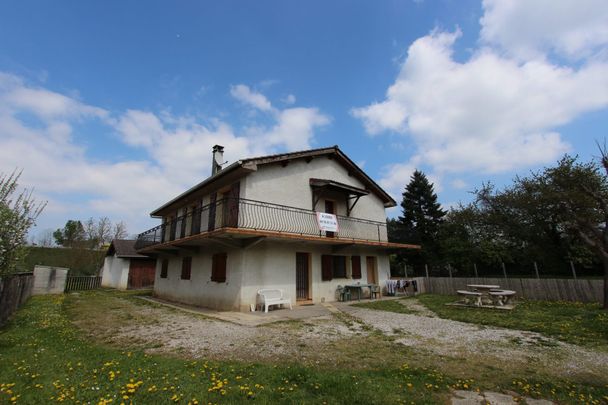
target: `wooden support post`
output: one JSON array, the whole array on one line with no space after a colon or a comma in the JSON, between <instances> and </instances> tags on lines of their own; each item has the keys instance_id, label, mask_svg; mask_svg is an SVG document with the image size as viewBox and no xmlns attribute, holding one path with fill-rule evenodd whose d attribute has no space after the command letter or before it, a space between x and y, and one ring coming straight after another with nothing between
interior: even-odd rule
<instances>
[{"instance_id":1,"label":"wooden support post","mask_svg":"<svg viewBox=\"0 0 608 405\"><path fill-rule=\"evenodd\" d=\"M426 278L429 279L429 276L428 265L426 264L424 265L425 269Z\"/></svg>"},{"instance_id":2,"label":"wooden support post","mask_svg":"<svg viewBox=\"0 0 608 405\"><path fill-rule=\"evenodd\" d=\"M534 264L534 268L537 280L538 279L540 278L539 276L539 272L538 268L537 263L535 260L533 263Z\"/></svg>"},{"instance_id":3,"label":"wooden support post","mask_svg":"<svg viewBox=\"0 0 608 405\"><path fill-rule=\"evenodd\" d=\"M427 281L426 285L428 289L428 292L432 292L431 283L429 277L428 265L426 264L423 266L425 267L426 281Z\"/></svg>"},{"instance_id":4,"label":"wooden support post","mask_svg":"<svg viewBox=\"0 0 608 405\"><path fill-rule=\"evenodd\" d=\"M476 263L473 263L474 269L475 278L478 278L478 272L477 268Z\"/></svg>"},{"instance_id":5,"label":"wooden support post","mask_svg":"<svg viewBox=\"0 0 608 405\"><path fill-rule=\"evenodd\" d=\"M406 278L408 277L407 272L407 264L404 264L404 270L405 278Z\"/></svg>"},{"instance_id":6,"label":"wooden support post","mask_svg":"<svg viewBox=\"0 0 608 405\"><path fill-rule=\"evenodd\" d=\"M449 278L452 279L452 274L451 265L449 264L447 264L447 266L449 274Z\"/></svg>"},{"instance_id":7,"label":"wooden support post","mask_svg":"<svg viewBox=\"0 0 608 405\"><path fill-rule=\"evenodd\" d=\"M505 262L501 262L502 270L503 270L503 274L505 279L507 278L506 267L504 263Z\"/></svg>"},{"instance_id":8,"label":"wooden support post","mask_svg":"<svg viewBox=\"0 0 608 405\"><path fill-rule=\"evenodd\" d=\"M573 276L573 277L576 281L577 277L575 267L573 261L570 261L570 265Z\"/></svg>"}]
</instances>

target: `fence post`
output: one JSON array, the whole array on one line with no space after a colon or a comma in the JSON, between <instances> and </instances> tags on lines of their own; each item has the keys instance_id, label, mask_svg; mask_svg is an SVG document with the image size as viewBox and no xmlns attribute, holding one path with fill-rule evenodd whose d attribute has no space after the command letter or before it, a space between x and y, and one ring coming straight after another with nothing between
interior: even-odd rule
<instances>
[{"instance_id":1,"label":"fence post","mask_svg":"<svg viewBox=\"0 0 608 405\"><path fill-rule=\"evenodd\" d=\"M535 260L533 263L534 264L534 268L537 280L538 279L541 277L539 277L539 273L537 263Z\"/></svg>"},{"instance_id":2,"label":"fence post","mask_svg":"<svg viewBox=\"0 0 608 405\"><path fill-rule=\"evenodd\" d=\"M404 264L404 270L405 278L409 277L407 275L407 264Z\"/></svg>"},{"instance_id":3,"label":"fence post","mask_svg":"<svg viewBox=\"0 0 608 405\"><path fill-rule=\"evenodd\" d=\"M452 279L452 275L451 266L448 262L447 266L449 274L450 281Z\"/></svg>"},{"instance_id":4,"label":"fence post","mask_svg":"<svg viewBox=\"0 0 608 405\"><path fill-rule=\"evenodd\" d=\"M474 269L475 278L478 278L478 272L477 268L476 263L473 263Z\"/></svg>"},{"instance_id":5,"label":"fence post","mask_svg":"<svg viewBox=\"0 0 608 405\"><path fill-rule=\"evenodd\" d=\"M425 271L427 282L427 284L429 292L431 292L431 285L429 277L428 265L426 264L423 266L425 267Z\"/></svg>"},{"instance_id":6,"label":"fence post","mask_svg":"<svg viewBox=\"0 0 608 405\"><path fill-rule=\"evenodd\" d=\"M570 265L572 272L574 280L578 279L577 278L575 267L573 262L571 259L570 264Z\"/></svg>"},{"instance_id":7,"label":"fence post","mask_svg":"<svg viewBox=\"0 0 608 405\"><path fill-rule=\"evenodd\" d=\"M507 279L506 267L504 263L504 262L501 261L501 264L503 272L504 278Z\"/></svg>"}]
</instances>

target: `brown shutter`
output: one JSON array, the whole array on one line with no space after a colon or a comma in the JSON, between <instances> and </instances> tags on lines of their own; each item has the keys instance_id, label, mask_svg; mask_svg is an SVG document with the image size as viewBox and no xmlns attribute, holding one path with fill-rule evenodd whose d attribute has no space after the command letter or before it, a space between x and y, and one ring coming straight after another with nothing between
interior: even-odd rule
<instances>
[{"instance_id":1,"label":"brown shutter","mask_svg":"<svg viewBox=\"0 0 608 405\"><path fill-rule=\"evenodd\" d=\"M241 183L237 182L232 184L229 192L227 201L226 206L226 221L225 223L227 227L237 228L238 226L239 203L240 191L240 184Z\"/></svg>"},{"instance_id":2,"label":"brown shutter","mask_svg":"<svg viewBox=\"0 0 608 405\"><path fill-rule=\"evenodd\" d=\"M167 278L168 272L168 259L162 259L161 266L161 270L160 277L163 278Z\"/></svg>"},{"instance_id":3,"label":"brown shutter","mask_svg":"<svg viewBox=\"0 0 608 405\"><path fill-rule=\"evenodd\" d=\"M208 231L211 231L215 229L216 209L217 192L214 192L210 194L209 215L208 227Z\"/></svg>"},{"instance_id":4,"label":"brown shutter","mask_svg":"<svg viewBox=\"0 0 608 405\"><path fill-rule=\"evenodd\" d=\"M184 257L182 260L182 264L181 279L188 280L190 280L191 276L191 269L192 257Z\"/></svg>"},{"instance_id":5,"label":"brown shutter","mask_svg":"<svg viewBox=\"0 0 608 405\"><path fill-rule=\"evenodd\" d=\"M355 279L361 279L361 260L360 256L352 256L351 260L352 266L352 278Z\"/></svg>"},{"instance_id":6,"label":"brown shutter","mask_svg":"<svg viewBox=\"0 0 608 405\"><path fill-rule=\"evenodd\" d=\"M333 260L331 255L322 255L322 279L323 281L327 281L332 280L332 264Z\"/></svg>"},{"instance_id":7,"label":"brown shutter","mask_svg":"<svg viewBox=\"0 0 608 405\"><path fill-rule=\"evenodd\" d=\"M226 275L227 253L219 253L212 256L212 269L211 280L217 282L226 282Z\"/></svg>"}]
</instances>

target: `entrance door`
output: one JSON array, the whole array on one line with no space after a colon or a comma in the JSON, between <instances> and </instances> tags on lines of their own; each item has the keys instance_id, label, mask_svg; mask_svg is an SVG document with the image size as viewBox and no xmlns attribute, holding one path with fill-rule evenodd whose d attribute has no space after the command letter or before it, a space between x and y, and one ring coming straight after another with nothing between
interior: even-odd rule
<instances>
[{"instance_id":1,"label":"entrance door","mask_svg":"<svg viewBox=\"0 0 608 405\"><path fill-rule=\"evenodd\" d=\"M335 214L335 208L334 201L329 200L325 200L325 213L334 214ZM334 232L326 231L326 237L334 237Z\"/></svg>"},{"instance_id":2,"label":"entrance door","mask_svg":"<svg viewBox=\"0 0 608 405\"><path fill-rule=\"evenodd\" d=\"M367 256L366 258L367 268L367 282L370 284L377 284L377 272L376 257L371 256Z\"/></svg>"},{"instance_id":3,"label":"entrance door","mask_svg":"<svg viewBox=\"0 0 608 405\"><path fill-rule=\"evenodd\" d=\"M308 300L310 298L309 289L309 253L304 253L296 252L296 301Z\"/></svg>"}]
</instances>

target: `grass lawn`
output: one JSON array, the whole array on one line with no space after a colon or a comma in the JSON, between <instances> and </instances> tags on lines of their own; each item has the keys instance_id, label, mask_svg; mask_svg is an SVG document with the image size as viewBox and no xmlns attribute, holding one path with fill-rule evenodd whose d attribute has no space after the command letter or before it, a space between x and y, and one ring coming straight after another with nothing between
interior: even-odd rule
<instances>
[{"instance_id":1,"label":"grass lawn","mask_svg":"<svg viewBox=\"0 0 608 405\"><path fill-rule=\"evenodd\" d=\"M426 294L416 297L420 302L439 316L443 318L484 325L497 326L514 329L534 331L570 343L608 350L608 311L602 310L599 304L590 304L566 302L531 301L520 302L512 311L447 306L444 304L456 301L458 297L440 295Z\"/></svg>"},{"instance_id":2,"label":"grass lawn","mask_svg":"<svg viewBox=\"0 0 608 405\"><path fill-rule=\"evenodd\" d=\"M16 403L31 404L55 402L116 404L125 403L238 403L249 400L259 403L398 403L402 402L429 403L443 402L448 395L448 387L467 383L447 378L434 370L417 369L404 364L399 367L386 367L378 362L378 369L353 371L348 369L334 370L309 368L294 364L262 364L195 361L170 356L148 355L140 351L126 351L93 343L82 338L66 316L65 307L69 304L70 296L38 296L32 298L0 334L0 403Z\"/></svg>"},{"instance_id":3,"label":"grass lawn","mask_svg":"<svg viewBox=\"0 0 608 405\"><path fill-rule=\"evenodd\" d=\"M395 346L393 358L378 358L373 368L313 366L284 362L275 364L246 362L208 361L177 356L147 354L137 347L128 349L104 344L90 338L73 324L70 314L76 301L91 296L106 304L95 309L101 312L117 301L124 300L141 301L126 293L91 292L79 295L45 296L33 297L0 332L0 403L44 404L54 402L113 404L144 403L240 403L249 401L259 403L305 403L326 404L448 403L452 388L473 390L480 389L510 390L531 396L555 399L565 403L600 403L608 400L608 387L559 380L536 374L529 377L501 375L501 369L472 370L470 365L464 364L465 376L442 368L446 360L438 357L419 362L424 354L422 349L412 350L412 358ZM392 342L382 335L369 338L390 348ZM89 308L91 319L97 315ZM464 361L456 359L458 365ZM480 382L472 378L479 376Z\"/></svg>"}]
</instances>

